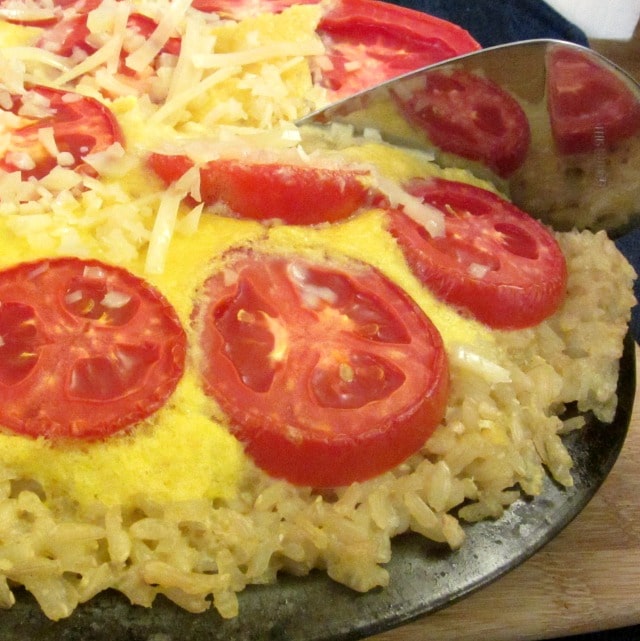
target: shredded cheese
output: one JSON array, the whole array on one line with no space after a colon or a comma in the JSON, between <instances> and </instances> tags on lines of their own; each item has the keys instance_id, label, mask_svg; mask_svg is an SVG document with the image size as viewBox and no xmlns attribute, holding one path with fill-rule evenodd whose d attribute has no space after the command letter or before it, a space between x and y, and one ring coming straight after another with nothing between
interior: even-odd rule
<instances>
[{"instance_id":1,"label":"shredded cheese","mask_svg":"<svg viewBox=\"0 0 640 641\"><path fill-rule=\"evenodd\" d=\"M109 14L113 22L111 38L113 42L109 50L109 57L106 65L106 69L109 74L115 74L118 69L120 55L124 44L128 19L130 14L128 3L117 2L113 8L109 8ZM91 12L88 17L88 26L90 30L98 29L97 25L94 27L91 20L100 10L105 11L105 5L101 4L97 9Z\"/></svg>"},{"instance_id":2,"label":"shredded cheese","mask_svg":"<svg viewBox=\"0 0 640 641\"><path fill-rule=\"evenodd\" d=\"M455 345L449 352L449 357L451 364L458 368L466 370L481 376L490 384L507 383L511 383L511 375L509 371L494 361L471 349L465 345Z\"/></svg>"},{"instance_id":3,"label":"shredded cheese","mask_svg":"<svg viewBox=\"0 0 640 641\"><path fill-rule=\"evenodd\" d=\"M209 69L225 67L229 65L239 65L243 66L280 58L289 58L293 56L307 56L320 55L325 51L321 41L314 39L310 39L306 41L293 43L282 42L258 47L244 51L228 53L197 54L193 59L194 67L204 69Z\"/></svg>"},{"instance_id":4,"label":"shredded cheese","mask_svg":"<svg viewBox=\"0 0 640 641\"><path fill-rule=\"evenodd\" d=\"M59 87L69 83L75 79L96 70L100 66L107 65L113 60L117 58L121 48L121 43L118 38L108 39L103 46L85 59L58 77L56 83Z\"/></svg>"},{"instance_id":5,"label":"shredded cheese","mask_svg":"<svg viewBox=\"0 0 640 641\"><path fill-rule=\"evenodd\" d=\"M208 26L197 20L187 18L180 53L174 71L171 75L171 78L167 93L166 100L170 102L201 82L203 77L203 70L195 67L192 60L199 50L212 51L216 43L215 36L211 34Z\"/></svg>"},{"instance_id":6,"label":"shredded cheese","mask_svg":"<svg viewBox=\"0 0 640 641\"><path fill-rule=\"evenodd\" d=\"M152 115L150 119L152 123L170 122L173 116L174 123L180 114L188 104L199 96L205 94L218 85L235 75L240 71L240 67L227 67L220 69L203 80L195 86L170 100L166 102Z\"/></svg>"},{"instance_id":7,"label":"shredded cheese","mask_svg":"<svg viewBox=\"0 0 640 641\"><path fill-rule=\"evenodd\" d=\"M445 223L444 214L438 209L432 206L422 202L422 200L410 194L403 189L395 182L385 177L378 175L376 179L376 184L382 193L387 196L392 207L401 207L404 213L426 229L429 234L433 237L440 237L444 236L445 230Z\"/></svg>"},{"instance_id":8,"label":"shredded cheese","mask_svg":"<svg viewBox=\"0 0 640 641\"><path fill-rule=\"evenodd\" d=\"M42 3L16 2L5 2L0 9L0 18L8 21L25 22L34 22L45 21L55 17L55 13L53 4L49 3L49 5L44 7Z\"/></svg>"},{"instance_id":9,"label":"shredded cheese","mask_svg":"<svg viewBox=\"0 0 640 641\"><path fill-rule=\"evenodd\" d=\"M194 183L199 183L199 171L194 167L188 171L176 182L170 186L162 196L150 238L145 267L145 271L150 274L158 274L163 273L167 253L176 224L182 200L192 191Z\"/></svg>"},{"instance_id":10,"label":"shredded cheese","mask_svg":"<svg viewBox=\"0 0 640 641\"><path fill-rule=\"evenodd\" d=\"M49 155L57 158L59 151L55 140L53 127L43 127L37 130L37 134L39 142L41 143Z\"/></svg>"},{"instance_id":11,"label":"shredded cheese","mask_svg":"<svg viewBox=\"0 0 640 641\"><path fill-rule=\"evenodd\" d=\"M88 55L78 47L68 57L57 54L56 43L42 41L40 30L3 24L0 34L0 149L7 160L23 171L33 168L38 159L14 144L12 134L25 117L41 118L49 108L36 93L32 101L24 86L47 85L68 91L67 100L79 99L78 93L100 99L115 113L124 131L125 142L80 158L96 172L97 178L67 168L75 161L50 127L41 128L37 134L42 153L57 159L57 166L41 180L23 177L20 171L0 172L0 213L4 227L42 254L93 254L116 264L140 260L149 274L163 270L167 249L175 235L194 235L207 208L202 203L190 210L183 198L188 195L200 201L199 172L195 170L167 190L160 189L145 164L148 150L165 145L189 148L191 140L212 139L192 154L198 159L210 157L234 146L273 149L275 154L300 145L300 134L291 122L325 101L324 91L313 86L309 59L325 53L315 30L322 11L319 6L294 6L278 14L260 16L237 22L192 10L190 0L156 0L152 3L105 0L87 14L88 42L94 50ZM131 13L140 13L156 21L156 28L149 38L142 38L130 23ZM181 39L179 56L162 53L167 41L175 36ZM22 95L23 115L14 115L12 96ZM31 3L22 0L10 9L26 11ZM55 9L55 3L45 0L37 3L46 10ZM123 72L123 64L136 74Z\"/></svg>"},{"instance_id":12,"label":"shredded cheese","mask_svg":"<svg viewBox=\"0 0 640 641\"><path fill-rule=\"evenodd\" d=\"M145 272L151 274L159 274L164 272L166 254L172 238L179 208L181 200L186 194L173 190L168 190L162 198L160 206L157 212L149 243L145 265Z\"/></svg>"},{"instance_id":13,"label":"shredded cheese","mask_svg":"<svg viewBox=\"0 0 640 641\"><path fill-rule=\"evenodd\" d=\"M155 30L151 35L136 51L132 53L126 58L125 63L131 70L140 72L151 63L161 50L172 35L179 31L179 27L192 0L174 0L164 14Z\"/></svg>"},{"instance_id":14,"label":"shredded cheese","mask_svg":"<svg viewBox=\"0 0 640 641\"><path fill-rule=\"evenodd\" d=\"M62 56L59 56L53 53L37 47L16 46L12 47L2 47L2 62L3 68L8 68L4 65L10 66L8 60L19 61L24 64L29 63L34 63L42 65L58 71L68 72L69 68L69 61ZM31 79L37 82L40 78L34 75Z\"/></svg>"}]
</instances>

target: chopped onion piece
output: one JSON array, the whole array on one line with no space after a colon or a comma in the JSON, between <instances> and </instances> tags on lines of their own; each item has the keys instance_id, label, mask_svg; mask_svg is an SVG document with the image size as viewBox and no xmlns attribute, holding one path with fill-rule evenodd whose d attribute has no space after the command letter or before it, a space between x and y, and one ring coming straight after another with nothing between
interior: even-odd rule
<instances>
[{"instance_id":1,"label":"chopped onion piece","mask_svg":"<svg viewBox=\"0 0 640 641\"><path fill-rule=\"evenodd\" d=\"M44 261L33 269L28 275L28 279L34 279L49 270L49 261Z\"/></svg>"},{"instance_id":2,"label":"chopped onion piece","mask_svg":"<svg viewBox=\"0 0 640 641\"><path fill-rule=\"evenodd\" d=\"M76 187L82 183L83 177L75 171L58 166L53 168L49 173L40 180L40 185L44 188L53 192L64 193Z\"/></svg>"},{"instance_id":3,"label":"chopped onion piece","mask_svg":"<svg viewBox=\"0 0 640 641\"><path fill-rule=\"evenodd\" d=\"M84 268L83 272L83 276L88 279L103 280L105 277L105 273L103 269L99 266L93 266L89 265Z\"/></svg>"},{"instance_id":4,"label":"chopped onion piece","mask_svg":"<svg viewBox=\"0 0 640 641\"><path fill-rule=\"evenodd\" d=\"M369 141L381 142L383 139L379 130L379 129L372 127L364 127L362 134L363 138Z\"/></svg>"},{"instance_id":5,"label":"chopped onion piece","mask_svg":"<svg viewBox=\"0 0 640 641\"><path fill-rule=\"evenodd\" d=\"M64 299L66 304L71 305L81 300L83 296L82 290L75 290L66 294Z\"/></svg>"},{"instance_id":6,"label":"chopped onion piece","mask_svg":"<svg viewBox=\"0 0 640 641\"><path fill-rule=\"evenodd\" d=\"M229 268L225 268L223 272L223 283L225 287L229 287L236 284L238 282L239 276L238 272L234 270Z\"/></svg>"},{"instance_id":7,"label":"chopped onion piece","mask_svg":"<svg viewBox=\"0 0 640 641\"><path fill-rule=\"evenodd\" d=\"M13 151L6 154L5 158L7 162L21 170L27 171L31 170L35 168L36 164L32 157L26 152Z\"/></svg>"},{"instance_id":8,"label":"chopped onion piece","mask_svg":"<svg viewBox=\"0 0 640 641\"><path fill-rule=\"evenodd\" d=\"M56 160L59 166L64 167L69 167L75 164L75 160L73 156L70 152L61 152L56 156Z\"/></svg>"},{"instance_id":9,"label":"chopped onion piece","mask_svg":"<svg viewBox=\"0 0 640 641\"><path fill-rule=\"evenodd\" d=\"M468 273L471 277L480 279L484 278L489 271L491 271L490 267L486 265L478 263L471 263L468 268Z\"/></svg>"},{"instance_id":10,"label":"chopped onion piece","mask_svg":"<svg viewBox=\"0 0 640 641\"><path fill-rule=\"evenodd\" d=\"M108 308L114 309L118 309L123 307L129 303L131 299L130 295L123 292L113 291L108 291L102 300L101 304Z\"/></svg>"},{"instance_id":11,"label":"chopped onion piece","mask_svg":"<svg viewBox=\"0 0 640 641\"><path fill-rule=\"evenodd\" d=\"M37 129L37 136L39 141L43 146L49 155L53 157L57 156L59 152L56 141L54 135L54 131L53 127L42 127Z\"/></svg>"},{"instance_id":12,"label":"chopped onion piece","mask_svg":"<svg viewBox=\"0 0 640 641\"><path fill-rule=\"evenodd\" d=\"M35 91L27 91L22 97L22 101L17 115L28 118L34 117L37 118L43 118L52 115L52 111L49 99L43 95Z\"/></svg>"}]
</instances>

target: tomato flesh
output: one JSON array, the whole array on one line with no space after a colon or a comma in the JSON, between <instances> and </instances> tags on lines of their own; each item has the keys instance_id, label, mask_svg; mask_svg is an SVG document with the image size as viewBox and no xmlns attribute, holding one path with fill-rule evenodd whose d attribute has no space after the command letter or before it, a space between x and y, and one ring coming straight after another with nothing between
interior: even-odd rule
<instances>
[{"instance_id":1,"label":"tomato flesh","mask_svg":"<svg viewBox=\"0 0 640 641\"><path fill-rule=\"evenodd\" d=\"M347 96L407 72L459 55L479 49L480 45L463 29L449 22L422 12L376 0L341 0L332 6L321 19L317 32L325 44L331 65L320 66L319 73L333 100Z\"/></svg>"},{"instance_id":2,"label":"tomato flesh","mask_svg":"<svg viewBox=\"0 0 640 641\"><path fill-rule=\"evenodd\" d=\"M578 50L552 49L549 55L547 84L548 106L554 139L559 150L566 154L588 152L600 147L611 150L621 142L640 131L640 105L628 86L610 71L597 63L594 58Z\"/></svg>"},{"instance_id":3,"label":"tomato flesh","mask_svg":"<svg viewBox=\"0 0 640 641\"><path fill-rule=\"evenodd\" d=\"M371 477L394 467L420 448L444 415L448 391L448 366L439 332L421 310L396 286L370 266L354 263L348 267L238 250L229 255L224 266L207 280L195 322L203 357L200 365L206 392L217 400L230 419L231 427L257 465L272 475L298 484L325 487L339 486Z\"/></svg>"},{"instance_id":4,"label":"tomato flesh","mask_svg":"<svg viewBox=\"0 0 640 641\"><path fill-rule=\"evenodd\" d=\"M0 424L15 432L33 437L94 439L109 436L149 416L165 403L183 373L186 348L186 335L174 310L157 290L127 271L92 260L88 261L72 258L60 258L23 264L0 271Z\"/></svg>"},{"instance_id":5,"label":"tomato flesh","mask_svg":"<svg viewBox=\"0 0 640 641\"><path fill-rule=\"evenodd\" d=\"M96 99L71 92L40 86L33 86L24 94L11 96L12 104L8 111L20 116L19 124L8 130L9 140L4 157L0 159L0 169L7 171L21 171L24 178L31 177L42 178L59 164L59 159L47 150L38 136L45 129L52 128L56 147L59 152L71 155L62 165L86 173L93 173L93 169L83 161L83 157L106 149L113 144L125 140L116 118L108 108ZM30 102L39 104L36 111L30 110L23 116ZM18 158L28 159L24 166Z\"/></svg>"},{"instance_id":6,"label":"tomato flesh","mask_svg":"<svg viewBox=\"0 0 640 641\"><path fill-rule=\"evenodd\" d=\"M528 152L531 137L528 119L520 105L512 96L492 81L461 70L457 70L452 73L433 72L428 75L422 90L414 92L410 98L395 96L409 120L426 133L432 142L440 149L483 164L502 177L507 177L522 165Z\"/></svg>"},{"instance_id":7,"label":"tomato flesh","mask_svg":"<svg viewBox=\"0 0 640 641\"><path fill-rule=\"evenodd\" d=\"M277 220L289 224L311 225L341 220L350 216L361 207L371 202L373 195L362 181L366 174L360 171L278 163L261 163L248 160L221 159L206 163L200 170L200 197L206 205L224 204L236 215L243 218L265 221ZM148 160L149 166L168 185L181 177L194 163L184 156L151 154Z\"/></svg>"},{"instance_id":8,"label":"tomato flesh","mask_svg":"<svg viewBox=\"0 0 640 641\"><path fill-rule=\"evenodd\" d=\"M390 231L396 238L411 268L421 281L439 297L493 328L512 329L536 325L555 312L564 299L567 275L564 257L555 239L543 225L492 192L471 185L441 179L415 180L408 187L409 191L445 214L445 236L433 237L424 228L400 211L390 211Z\"/></svg>"}]
</instances>

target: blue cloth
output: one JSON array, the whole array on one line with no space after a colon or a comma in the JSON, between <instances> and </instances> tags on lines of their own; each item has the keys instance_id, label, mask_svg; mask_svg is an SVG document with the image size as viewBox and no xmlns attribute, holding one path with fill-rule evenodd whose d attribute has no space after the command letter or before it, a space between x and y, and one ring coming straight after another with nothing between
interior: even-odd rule
<instances>
[{"instance_id":1,"label":"blue cloth","mask_svg":"<svg viewBox=\"0 0 640 641\"><path fill-rule=\"evenodd\" d=\"M541 0L389 0L394 3L422 11L462 26L484 47L492 46L514 41L539 38L552 38L570 41L587 46L588 41L583 31L568 21L551 7ZM640 275L640 230L636 230L615 241L617 245ZM637 342L640 343L640 306L636 305L632 311L631 330ZM635 285L636 300L640 300L640 280Z\"/></svg>"},{"instance_id":2,"label":"blue cloth","mask_svg":"<svg viewBox=\"0 0 640 641\"><path fill-rule=\"evenodd\" d=\"M587 39L583 31L565 19L551 7L541 0L391 0L393 3L420 10L462 26L484 47L520 40L539 38L554 38L572 41L583 45L587 45Z\"/></svg>"}]
</instances>

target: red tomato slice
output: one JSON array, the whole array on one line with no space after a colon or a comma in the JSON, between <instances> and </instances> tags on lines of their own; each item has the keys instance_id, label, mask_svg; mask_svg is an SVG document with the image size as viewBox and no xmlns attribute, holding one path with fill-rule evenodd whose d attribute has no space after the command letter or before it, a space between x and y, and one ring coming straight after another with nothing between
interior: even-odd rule
<instances>
[{"instance_id":1,"label":"red tomato slice","mask_svg":"<svg viewBox=\"0 0 640 641\"><path fill-rule=\"evenodd\" d=\"M520 105L511 95L493 82L461 70L448 74L437 72L430 73L422 90L415 92L411 97L399 96L395 97L409 120L426 133L432 142L443 151L452 153L467 159L481 162L501 177L507 177L522 165L528 152L531 137L528 119Z\"/></svg>"},{"instance_id":2,"label":"red tomato slice","mask_svg":"<svg viewBox=\"0 0 640 641\"><path fill-rule=\"evenodd\" d=\"M93 169L82 161L85 156L104 150L113 144L124 140L119 124L109 109L96 99L71 92L35 85L24 94L12 96L12 105L9 111L22 117L20 123L11 130L5 125L9 138L4 157L0 159L0 170L11 171L22 171L23 177L42 178L58 165L58 159L45 148L39 137L43 130L52 128L58 152L68 152L74 159L64 167L73 168L81 172L92 173Z\"/></svg>"},{"instance_id":3,"label":"red tomato slice","mask_svg":"<svg viewBox=\"0 0 640 641\"><path fill-rule=\"evenodd\" d=\"M201 367L206 392L217 400L230 419L233 430L257 465L276 477L282 477L296 484L324 487L338 486L368 478L390 469L420 448L444 415L448 391L448 366L440 335L431 322L406 294L372 267L361 264L339 265L313 263L300 259L238 251L231 254L225 267L203 285L203 303L195 319L203 356Z\"/></svg>"},{"instance_id":4,"label":"red tomato slice","mask_svg":"<svg viewBox=\"0 0 640 641\"><path fill-rule=\"evenodd\" d=\"M640 107L630 88L618 77L602 66L592 57L578 50L552 49L549 55L547 85L548 106L554 139L559 150L566 154L588 152L597 148L614 149L617 144L638 132L640 128Z\"/></svg>"},{"instance_id":5,"label":"red tomato slice","mask_svg":"<svg viewBox=\"0 0 640 641\"><path fill-rule=\"evenodd\" d=\"M248 160L223 159L207 162L200 170L200 188L202 201L209 205L224 203L239 217L257 220L278 220L288 224L308 225L337 221L348 217L361 207L371 202L373 196L361 180L366 173L353 170L314 167L310 166L278 163L261 163ZM184 156L154 154L148 158L149 166L168 185L181 177L194 163Z\"/></svg>"},{"instance_id":6,"label":"red tomato slice","mask_svg":"<svg viewBox=\"0 0 640 641\"><path fill-rule=\"evenodd\" d=\"M454 24L422 12L376 0L338 0L321 20L317 31L325 44L331 65L321 65L319 70L323 83L330 91L332 100L347 96L407 72L459 55L479 49L479 45L468 32Z\"/></svg>"},{"instance_id":7,"label":"red tomato slice","mask_svg":"<svg viewBox=\"0 0 640 641\"><path fill-rule=\"evenodd\" d=\"M564 298L567 274L564 257L553 236L543 225L495 194L472 185L439 179L417 180L409 186L409 191L444 213L446 234L442 237L433 237L421 226L399 211L390 212L390 231L397 239L410 266L419 279L439 297L493 328L512 329L536 325L556 311Z\"/></svg>"},{"instance_id":8,"label":"red tomato slice","mask_svg":"<svg viewBox=\"0 0 640 641\"><path fill-rule=\"evenodd\" d=\"M0 272L0 425L18 433L35 437L92 439L106 437L149 416L164 404L182 375L186 350L186 336L175 311L159 292L127 271L95 261L85 261L73 258L61 258L17 265Z\"/></svg>"}]
</instances>

